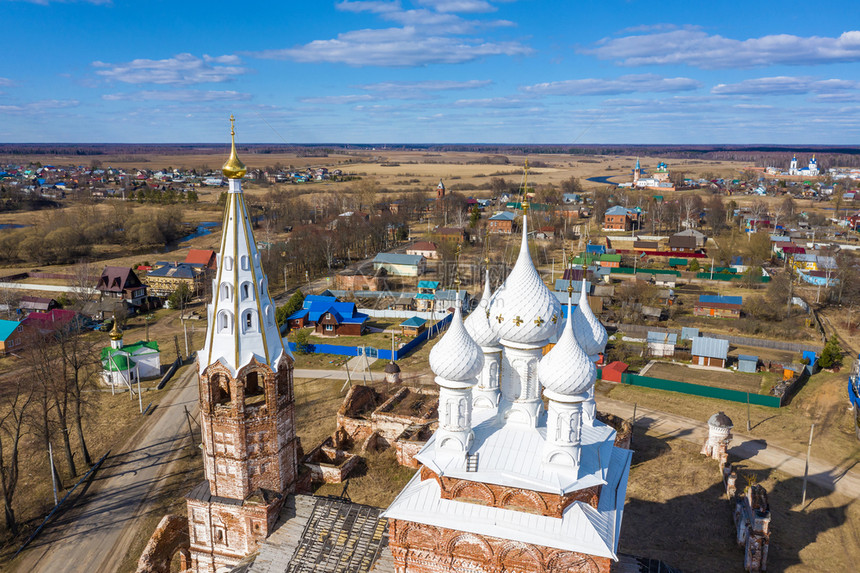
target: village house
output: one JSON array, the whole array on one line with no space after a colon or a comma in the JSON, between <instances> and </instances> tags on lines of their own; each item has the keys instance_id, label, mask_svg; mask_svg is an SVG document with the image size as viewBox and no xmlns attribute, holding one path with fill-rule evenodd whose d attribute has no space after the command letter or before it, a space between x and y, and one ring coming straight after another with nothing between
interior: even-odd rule
<instances>
[{"instance_id":1,"label":"village house","mask_svg":"<svg viewBox=\"0 0 860 573\"><path fill-rule=\"evenodd\" d=\"M377 291L386 289L387 285L386 278L387 272L383 267L369 274L366 274L360 270L353 270L347 269L339 273L335 277L335 285L337 289L350 291L361 290Z\"/></svg>"},{"instance_id":2,"label":"village house","mask_svg":"<svg viewBox=\"0 0 860 573\"><path fill-rule=\"evenodd\" d=\"M669 250L675 252L694 252L698 248L696 238L692 236L688 235L674 234L669 239Z\"/></svg>"},{"instance_id":3,"label":"village house","mask_svg":"<svg viewBox=\"0 0 860 573\"><path fill-rule=\"evenodd\" d=\"M435 260L440 258L440 254L435 243L427 241L418 241L406 249L406 254L411 255L420 255L429 260Z\"/></svg>"},{"instance_id":4,"label":"village house","mask_svg":"<svg viewBox=\"0 0 860 573\"><path fill-rule=\"evenodd\" d=\"M336 297L331 296L309 295L304 299L302 308L286 318L290 330L308 327L314 327L316 333L327 336L337 336L341 335L360 336L364 330L369 317L365 314L357 312L355 303L338 301Z\"/></svg>"},{"instance_id":5,"label":"village house","mask_svg":"<svg viewBox=\"0 0 860 573\"><path fill-rule=\"evenodd\" d=\"M404 321L400 324L402 334L406 336L416 336L422 333L426 328L426 319L421 318L416 316L417 317L412 317Z\"/></svg>"},{"instance_id":6,"label":"village house","mask_svg":"<svg viewBox=\"0 0 860 573\"><path fill-rule=\"evenodd\" d=\"M729 346L728 340L705 337L696 337L692 339L692 347L691 352L693 365L710 366L725 368Z\"/></svg>"},{"instance_id":7,"label":"village house","mask_svg":"<svg viewBox=\"0 0 860 573\"><path fill-rule=\"evenodd\" d=\"M96 288L103 298L110 298L123 300L133 307L141 306L145 302L147 293L147 286L142 283L138 277L130 267L120 267L106 266L97 283Z\"/></svg>"},{"instance_id":8,"label":"village house","mask_svg":"<svg viewBox=\"0 0 860 573\"><path fill-rule=\"evenodd\" d=\"M514 226L515 214L508 211L502 211L504 212L497 213L488 219L487 224L489 232L503 234L511 234L514 230Z\"/></svg>"},{"instance_id":9,"label":"village house","mask_svg":"<svg viewBox=\"0 0 860 573\"><path fill-rule=\"evenodd\" d=\"M435 294L440 285L439 281L423 280L418 282L418 291L415 297L415 306L417 311L432 311L435 303Z\"/></svg>"},{"instance_id":10,"label":"village house","mask_svg":"<svg viewBox=\"0 0 860 573\"><path fill-rule=\"evenodd\" d=\"M17 350L23 346L23 328L20 322L8 320L0 320L0 355L4 355Z\"/></svg>"},{"instance_id":11,"label":"village house","mask_svg":"<svg viewBox=\"0 0 860 573\"><path fill-rule=\"evenodd\" d=\"M740 314L742 306L743 300L741 296L700 295L698 301L694 307L694 315L699 316L707 316L721 318L740 318Z\"/></svg>"},{"instance_id":12,"label":"village house","mask_svg":"<svg viewBox=\"0 0 860 573\"><path fill-rule=\"evenodd\" d=\"M451 227L440 227L435 229L433 233L438 240L447 242L448 243L461 243L470 241L470 236L467 230L463 228Z\"/></svg>"},{"instance_id":13,"label":"village house","mask_svg":"<svg viewBox=\"0 0 860 573\"><path fill-rule=\"evenodd\" d=\"M703 233L694 229L685 229L685 230L675 234L670 237L670 249L671 247L671 241L672 237L691 237L695 238L695 249L703 249L707 241L707 236Z\"/></svg>"},{"instance_id":14,"label":"village house","mask_svg":"<svg viewBox=\"0 0 860 573\"><path fill-rule=\"evenodd\" d=\"M374 270L385 269L388 274L392 276L405 276L416 277L424 273L426 269L426 260L424 256L420 255L416 255L392 253L378 253L373 261L374 266Z\"/></svg>"},{"instance_id":15,"label":"village house","mask_svg":"<svg viewBox=\"0 0 860 573\"><path fill-rule=\"evenodd\" d=\"M654 357L669 357L674 356L675 348L677 341L677 334L673 333L656 332L652 331L647 333L646 343L648 354Z\"/></svg>"},{"instance_id":16,"label":"village house","mask_svg":"<svg viewBox=\"0 0 860 573\"><path fill-rule=\"evenodd\" d=\"M158 266L147 273L146 280L153 294L157 296L169 296L178 289L181 284L185 284L193 295L198 296L202 294L208 273L203 265L173 262L171 263L158 263Z\"/></svg>"},{"instance_id":17,"label":"village house","mask_svg":"<svg viewBox=\"0 0 860 573\"><path fill-rule=\"evenodd\" d=\"M57 301L51 298L39 297L25 295L21 297L19 304L20 309L27 312L36 311L46 312L58 307Z\"/></svg>"},{"instance_id":18,"label":"village house","mask_svg":"<svg viewBox=\"0 0 860 573\"><path fill-rule=\"evenodd\" d=\"M609 208L604 215L603 231L630 231L638 227L639 215L636 211L631 210L619 205Z\"/></svg>"}]
</instances>

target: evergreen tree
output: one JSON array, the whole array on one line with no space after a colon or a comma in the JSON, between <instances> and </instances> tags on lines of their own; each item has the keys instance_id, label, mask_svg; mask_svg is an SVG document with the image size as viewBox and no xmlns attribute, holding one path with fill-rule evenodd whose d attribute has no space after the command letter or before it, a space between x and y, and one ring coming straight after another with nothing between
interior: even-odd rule
<instances>
[{"instance_id":1,"label":"evergreen tree","mask_svg":"<svg viewBox=\"0 0 860 573\"><path fill-rule=\"evenodd\" d=\"M818 361L819 366L822 368L832 368L841 365L842 357L842 352L836 335L833 335L827 342Z\"/></svg>"},{"instance_id":2,"label":"evergreen tree","mask_svg":"<svg viewBox=\"0 0 860 573\"><path fill-rule=\"evenodd\" d=\"M279 327L283 326L286 322L287 317L302 308L303 302L305 297L301 290L296 290L293 294L283 306L277 309L276 314L276 320Z\"/></svg>"}]
</instances>

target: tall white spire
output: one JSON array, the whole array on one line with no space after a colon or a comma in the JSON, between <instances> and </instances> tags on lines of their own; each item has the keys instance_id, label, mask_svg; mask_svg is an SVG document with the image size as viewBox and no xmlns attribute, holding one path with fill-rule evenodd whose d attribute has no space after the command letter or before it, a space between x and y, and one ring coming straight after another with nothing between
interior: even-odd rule
<instances>
[{"instance_id":1,"label":"tall white spire","mask_svg":"<svg viewBox=\"0 0 860 573\"><path fill-rule=\"evenodd\" d=\"M222 171L230 183L222 229L222 235L216 277L213 282L212 299L208 306L208 324L205 343L199 357L199 367L201 372L209 365L219 361L227 367L233 375L254 359L276 370L282 355L293 356L282 341L275 317L275 307L268 290L268 281L262 269L260 257L253 234L250 218L244 201L241 178L247 171L237 156L234 139L231 154ZM231 127L231 137L235 133Z\"/></svg>"}]
</instances>

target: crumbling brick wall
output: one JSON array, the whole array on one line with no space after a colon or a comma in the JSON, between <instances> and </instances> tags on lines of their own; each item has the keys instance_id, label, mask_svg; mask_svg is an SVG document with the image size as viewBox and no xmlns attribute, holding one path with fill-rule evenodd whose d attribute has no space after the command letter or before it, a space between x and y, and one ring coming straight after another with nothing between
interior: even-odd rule
<instances>
[{"instance_id":1,"label":"crumbling brick wall","mask_svg":"<svg viewBox=\"0 0 860 573\"><path fill-rule=\"evenodd\" d=\"M187 517L173 514L168 514L162 518L140 557L138 562L137 573L170 573L170 564L174 555L179 552L181 556L180 566L183 571L190 566L188 558L189 552L189 530Z\"/></svg>"}]
</instances>

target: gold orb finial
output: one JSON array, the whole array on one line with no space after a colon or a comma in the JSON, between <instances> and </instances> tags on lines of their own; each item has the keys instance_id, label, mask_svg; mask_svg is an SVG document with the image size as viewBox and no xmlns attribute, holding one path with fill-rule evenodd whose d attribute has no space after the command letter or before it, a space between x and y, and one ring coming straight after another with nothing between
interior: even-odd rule
<instances>
[{"instance_id":1,"label":"gold orb finial","mask_svg":"<svg viewBox=\"0 0 860 573\"><path fill-rule=\"evenodd\" d=\"M113 327L109 333L109 336L112 341L120 341L123 337L123 333L119 326L119 321L114 317Z\"/></svg>"},{"instance_id":2,"label":"gold orb finial","mask_svg":"<svg viewBox=\"0 0 860 573\"><path fill-rule=\"evenodd\" d=\"M222 173L229 179L241 179L247 172L247 168L238 157L235 142L234 116L231 114L230 118L231 128L231 142L232 146L230 156L223 166L222 169Z\"/></svg>"}]
</instances>

